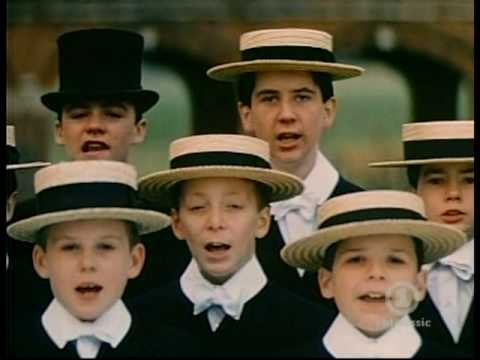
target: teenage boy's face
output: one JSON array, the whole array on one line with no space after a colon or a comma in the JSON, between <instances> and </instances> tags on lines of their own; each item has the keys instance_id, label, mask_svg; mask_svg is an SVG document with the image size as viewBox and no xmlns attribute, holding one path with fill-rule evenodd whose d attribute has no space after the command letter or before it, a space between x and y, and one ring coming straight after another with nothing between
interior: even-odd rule
<instances>
[{"instance_id":1,"label":"teenage boy's face","mask_svg":"<svg viewBox=\"0 0 480 360\"><path fill-rule=\"evenodd\" d=\"M55 138L58 144L64 145L66 153L71 160L110 160L127 162L131 145L143 142L145 136L146 126L145 120L135 121L135 109L132 103L119 101L84 101L63 105L61 121L56 124Z\"/></svg>"},{"instance_id":2,"label":"teenage boy's face","mask_svg":"<svg viewBox=\"0 0 480 360\"><path fill-rule=\"evenodd\" d=\"M143 245L138 244L130 248L127 224L123 221L117 220L78 220L51 225L48 231L48 236L46 252L39 245L35 245L33 253L34 265L37 272L41 277L50 279L51 288L54 295L72 315L83 321L94 321L113 305L122 295L128 280L137 276L143 267L145 252Z\"/></svg>"},{"instance_id":3,"label":"teenage boy's face","mask_svg":"<svg viewBox=\"0 0 480 360\"><path fill-rule=\"evenodd\" d=\"M423 198L428 219L437 222L452 225L461 230L468 233L473 232L474 224L474 165L471 163L453 163L424 165L421 169L417 189L417 194Z\"/></svg>"},{"instance_id":4,"label":"teenage boy's face","mask_svg":"<svg viewBox=\"0 0 480 360\"><path fill-rule=\"evenodd\" d=\"M255 239L264 237L268 232L270 221L270 216L268 207L258 210L255 186L252 181L233 178L205 178L201 179L188 180L184 185L180 201L179 209L172 212L172 226L176 236L180 239L186 240L193 257L197 262L201 272L206 279L215 284L223 284L251 259L255 251Z\"/></svg>"},{"instance_id":5,"label":"teenage boy's face","mask_svg":"<svg viewBox=\"0 0 480 360\"><path fill-rule=\"evenodd\" d=\"M405 282L412 285L423 298L425 294L426 278L424 272L417 272L417 261L413 241L410 237L402 235L376 235L350 238L339 243L331 272L321 267L319 274L319 282L322 294L327 298L333 298L339 310L348 321L368 336L377 337L384 333L401 316L391 311L391 304L402 303L401 299L389 298L387 290L393 286Z\"/></svg>"},{"instance_id":6,"label":"teenage boy's face","mask_svg":"<svg viewBox=\"0 0 480 360\"><path fill-rule=\"evenodd\" d=\"M320 138L326 129L330 127L334 121L336 106L335 99L331 98L324 103L320 88L316 85L310 72L294 71L271 71L256 73L256 79L250 106L239 104L239 111L245 132L267 141L270 145L273 167L292 173L295 168L307 174L313 165Z\"/></svg>"}]
</instances>

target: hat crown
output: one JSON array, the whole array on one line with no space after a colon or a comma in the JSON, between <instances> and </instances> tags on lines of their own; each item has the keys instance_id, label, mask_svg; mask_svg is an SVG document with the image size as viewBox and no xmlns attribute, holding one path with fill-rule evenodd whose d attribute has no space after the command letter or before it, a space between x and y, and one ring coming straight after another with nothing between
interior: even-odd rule
<instances>
[{"instance_id":1,"label":"hat crown","mask_svg":"<svg viewBox=\"0 0 480 360\"><path fill-rule=\"evenodd\" d=\"M402 139L404 142L409 141L452 139L473 139L474 135L474 120L454 120L452 121L439 121L421 122L407 123L402 125Z\"/></svg>"},{"instance_id":2,"label":"hat crown","mask_svg":"<svg viewBox=\"0 0 480 360\"><path fill-rule=\"evenodd\" d=\"M193 154L215 152L222 152L246 154L256 156L270 164L270 155L269 146L266 141L251 136L230 134L208 134L206 135L198 135L177 139L170 144L170 160L189 154Z\"/></svg>"},{"instance_id":3,"label":"hat crown","mask_svg":"<svg viewBox=\"0 0 480 360\"><path fill-rule=\"evenodd\" d=\"M421 197L410 192L391 190L371 190L352 193L338 196L326 201L324 204L319 207L317 214L318 222L320 226L332 217L341 215L347 213L372 209L400 209L413 212L426 219L424 203ZM386 220L389 215L385 215Z\"/></svg>"},{"instance_id":4,"label":"hat crown","mask_svg":"<svg viewBox=\"0 0 480 360\"><path fill-rule=\"evenodd\" d=\"M296 46L320 48L333 51L332 36L328 33L323 31L310 29L290 28L283 28L281 29L268 29L252 31L242 34L240 38L240 49L241 51L253 48L275 46Z\"/></svg>"},{"instance_id":5,"label":"hat crown","mask_svg":"<svg viewBox=\"0 0 480 360\"><path fill-rule=\"evenodd\" d=\"M16 147L15 131L15 127L12 125L7 125L6 128L6 144L7 146Z\"/></svg>"},{"instance_id":6,"label":"hat crown","mask_svg":"<svg viewBox=\"0 0 480 360\"><path fill-rule=\"evenodd\" d=\"M35 173L34 183L35 193L37 194L44 190L65 185L72 185L84 183L114 183L128 186L134 190L137 190L137 173L135 168L131 165L123 162L103 160L88 160L84 161L74 161L62 162L48 166L40 170Z\"/></svg>"}]
</instances>

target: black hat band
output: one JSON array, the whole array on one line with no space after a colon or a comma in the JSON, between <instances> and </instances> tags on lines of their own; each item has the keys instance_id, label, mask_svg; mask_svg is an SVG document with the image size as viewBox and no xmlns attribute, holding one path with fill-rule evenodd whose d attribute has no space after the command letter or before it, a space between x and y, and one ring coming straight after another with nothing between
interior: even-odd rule
<instances>
[{"instance_id":1,"label":"black hat band","mask_svg":"<svg viewBox=\"0 0 480 360\"><path fill-rule=\"evenodd\" d=\"M270 169L271 167L269 163L262 158L255 155L243 153L236 153L225 151L213 151L211 152L202 152L186 154L173 158L170 162L170 168L172 169L201 166L243 166Z\"/></svg>"},{"instance_id":2,"label":"black hat band","mask_svg":"<svg viewBox=\"0 0 480 360\"><path fill-rule=\"evenodd\" d=\"M15 147L8 145L7 146L7 164L17 164L19 163L20 155L18 151Z\"/></svg>"},{"instance_id":3,"label":"black hat band","mask_svg":"<svg viewBox=\"0 0 480 360\"><path fill-rule=\"evenodd\" d=\"M327 62L334 63L336 62L334 54L330 51L326 49L304 46L265 46L263 47L257 47L244 50L241 53L242 61L260 60L264 59L279 60L289 60L312 61Z\"/></svg>"},{"instance_id":4,"label":"black hat band","mask_svg":"<svg viewBox=\"0 0 480 360\"><path fill-rule=\"evenodd\" d=\"M75 209L105 207L136 208L136 191L131 187L125 184L115 183L99 183L79 183L57 186L45 189L36 194L37 210L38 215L42 214Z\"/></svg>"},{"instance_id":5,"label":"black hat band","mask_svg":"<svg viewBox=\"0 0 480 360\"><path fill-rule=\"evenodd\" d=\"M404 141L404 160L415 160L445 158L454 158L473 157L474 149L473 139L435 139L431 140L411 141Z\"/></svg>"},{"instance_id":6,"label":"black hat band","mask_svg":"<svg viewBox=\"0 0 480 360\"><path fill-rule=\"evenodd\" d=\"M378 220L393 220L400 219L423 220L427 220L419 213L409 209L393 208L371 208L369 209L364 209L351 211L332 216L325 221L321 223L318 229L324 229L333 226L342 225L356 222Z\"/></svg>"}]
</instances>

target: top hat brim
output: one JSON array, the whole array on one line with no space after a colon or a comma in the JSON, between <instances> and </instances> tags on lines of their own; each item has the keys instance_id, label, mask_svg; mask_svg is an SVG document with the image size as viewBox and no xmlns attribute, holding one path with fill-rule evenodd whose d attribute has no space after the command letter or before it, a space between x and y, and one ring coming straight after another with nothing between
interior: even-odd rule
<instances>
[{"instance_id":1,"label":"top hat brim","mask_svg":"<svg viewBox=\"0 0 480 360\"><path fill-rule=\"evenodd\" d=\"M139 188L140 196L151 201L160 202L165 201L172 186L181 181L205 178L216 178L221 177L247 179L261 183L269 187L271 191L270 197L270 201L278 201L285 200L300 194L303 190L303 184L298 178L290 174L270 169L266 169L244 166L193 166L195 167L180 168L169 170L165 170L150 174L139 179Z\"/></svg>"},{"instance_id":2,"label":"top hat brim","mask_svg":"<svg viewBox=\"0 0 480 360\"><path fill-rule=\"evenodd\" d=\"M306 269L312 271L317 271L322 265L327 248L337 242L343 240L354 237L391 234L396 235L400 234L415 237L422 241L424 252L424 263L430 263L448 255L463 245L466 241L465 233L449 225L421 220L401 219L385 219L383 220L376 220L356 222L333 226L319 230L310 235L284 247L281 251L281 257L288 264L292 266Z\"/></svg>"},{"instance_id":3,"label":"top hat brim","mask_svg":"<svg viewBox=\"0 0 480 360\"><path fill-rule=\"evenodd\" d=\"M257 59L257 60L234 62L216 66L211 68L207 71L207 75L213 79L223 81L235 81L239 75L252 72L267 71L306 71L327 73L332 75L332 80L340 80L355 77L360 75L364 72L363 68L357 66L338 63L315 61L289 60L274 59Z\"/></svg>"},{"instance_id":4,"label":"top hat brim","mask_svg":"<svg viewBox=\"0 0 480 360\"><path fill-rule=\"evenodd\" d=\"M157 92L150 90L140 89L138 90L125 90L116 92L110 91L89 91L65 92L63 91L47 93L41 97L41 102L49 109L56 112L61 112L63 105L75 101L82 99L113 98L119 98L123 100L128 100L132 102L140 113L142 113L148 110L158 102L159 98L159 94Z\"/></svg>"}]
</instances>

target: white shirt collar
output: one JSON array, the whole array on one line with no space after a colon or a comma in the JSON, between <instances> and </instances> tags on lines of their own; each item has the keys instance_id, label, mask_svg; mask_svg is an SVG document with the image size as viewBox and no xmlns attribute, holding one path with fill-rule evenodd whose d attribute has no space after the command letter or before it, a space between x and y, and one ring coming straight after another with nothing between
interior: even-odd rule
<instances>
[{"instance_id":1,"label":"white shirt collar","mask_svg":"<svg viewBox=\"0 0 480 360\"><path fill-rule=\"evenodd\" d=\"M323 343L328 351L336 358L411 358L419 349L422 343L420 336L414 327L409 316L405 316L399 320L394 326L378 338L369 338L361 332L345 319L340 312L323 338Z\"/></svg>"},{"instance_id":2,"label":"white shirt collar","mask_svg":"<svg viewBox=\"0 0 480 360\"><path fill-rule=\"evenodd\" d=\"M42 316L41 321L46 332L58 348L64 348L67 342L78 338L79 334L88 334L94 332L99 335L101 341L107 342L115 349L125 336L130 328L132 320L131 315L122 300L118 300L103 314L93 322L84 322L78 319L68 312L58 300L54 298Z\"/></svg>"},{"instance_id":3,"label":"white shirt collar","mask_svg":"<svg viewBox=\"0 0 480 360\"><path fill-rule=\"evenodd\" d=\"M339 178L339 173L327 158L323 154L321 151L317 150L316 161L312 169L305 179L304 182L305 189L302 194L308 195L315 199L317 205L320 205L328 199L337 185Z\"/></svg>"},{"instance_id":4,"label":"white shirt collar","mask_svg":"<svg viewBox=\"0 0 480 360\"><path fill-rule=\"evenodd\" d=\"M423 268L427 271L434 269L435 265L439 263L444 264L458 265L467 275L470 279L474 274L474 269L475 265L474 256L474 238L464 244L458 249L449 255L441 259L437 260L437 262L424 265Z\"/></svg>"},{"instance_id":5,"label":"white shirt collar","mask_svg":"<svg viewBox=\"0 0 480 360\"><path fill-rule=\"evenodd\" d=\"M241 269L222 285L214 285L204 278L199 269L196 261L192 259L189 265L180 278L180 285L182 290L185 295L194 305L194 315L197 315L208 308L208 301L216 297L220 297L228 302L227 308L223 310L237 320L240 318L244 305L259 292L267 284L267 279L255 255L241 268Z\"/></svg>"}]
</instances>

